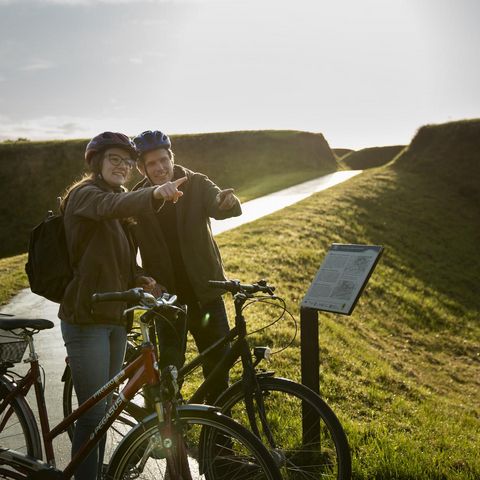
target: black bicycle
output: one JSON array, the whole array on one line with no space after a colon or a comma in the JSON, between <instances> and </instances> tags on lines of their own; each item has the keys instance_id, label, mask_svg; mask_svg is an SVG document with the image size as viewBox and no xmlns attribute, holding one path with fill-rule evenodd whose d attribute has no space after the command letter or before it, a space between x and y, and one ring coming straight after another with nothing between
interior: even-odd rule
<instances>
[{"instance_id":1,"label":"black bicycle","mask_svg":"<svg viewBox=\"0 0 480 480\"><path fill-rule=\"evenodd\" d=\"M247 339L247 325L243 313L244 309L255 302L280 302L286 312L284 300L274 294L274 288L263 281L252 284L243 284L238 281L211 282L212 287L224 289L232 293L235 307L235 326L230 333L182 367L179 371L179 380L184 379L205 361L212 352L228 343L231 347L216 367L189 399L189 403L203 403L209 389L240 359L243 368L242 379L235 383L219 396L215 403L220 409L255 433L269 449L280 468L283 478L294 479L330 479L345 480L351 478L351 457L347 438L339 421L331 409L322 398L306 386L284 378L275 377L275 372L258 369L259 364L270 355L267 347L254 347L252 354ZM129 417L124 425L116 425L114 433L120 437L133 425L150 412L141 398L132 405ZM72 392L71 378L66 372L64 390L64 408L66 413L71 410ZM136 351L132 346L131 355ZM306 422L303 415L308 415Z\"/></svg>"}]
</instances>

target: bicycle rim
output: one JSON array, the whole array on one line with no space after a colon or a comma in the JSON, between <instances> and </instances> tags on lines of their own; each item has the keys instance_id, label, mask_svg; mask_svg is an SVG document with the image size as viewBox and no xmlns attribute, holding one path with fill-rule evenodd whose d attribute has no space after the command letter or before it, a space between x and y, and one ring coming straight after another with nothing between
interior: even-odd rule
<instances>
[{"instance_id":1,"label":"bicycle rim","mask_svg":"<svg viewBox=\"0 0 480 480\"><path fill-rule=\"evenodd\" d=\"M41 459L42 453L39 435L34 416L23 397L13 397L0 415L0 443L1 447L10 449ZM3 401L7 394L13 387L10 381L4 378L0 378L0 404L3 405Z\"/></svg>"},{"instance_id":2,"label":"bicycle rim","mask_svg":"<svg viewBox=\"0 0 480 480\"><path fill-rule=\"evenodd\" d=\"M161 438L156 416L151 416L128 435L115 453L106 478L118 480L123 479L161 480L166 479L173 480L168 472L167 457L176 455L176 448L186 449L188 462L174 461L178 464L186 463L186 468L176 480L228 480L253 479L277 480L281 478L271 457L255 436L240 427L230 419L217 413L204 410L179 411L179 419L174 422L174 428L181 433L182 442L180 446L174 444L167 450L164 445L169 443L167 438Z\"/></svg>"},{"instance_id":3,"label":"bicycle rim","mask_svg":"<svg viewBox=\"0 0 480 480\"><path fill-rule=\"evenodd\" d=\"M0 467L0 480L21 480L28 479L28 476L17 472L9 470L3 467Z\"/></svg>"},{"instance_id":4,"label":"bicycle rim","mask_svg":"<svg viewBox=\"0 0 480 480\"><path fill-rule=\"evenodd\" d=\"M274 446L270 445L270 450L276 460L284 479L319 480L348 480L351 476L351 460L347 439L339 421L325 402L316 394L305 386L285 379L269 377L258 377L263 396L266 420L274 441ZM252 429L247 414L245 403L245 392L242 384L238 383L219 398L217 404L224 412L228 412L237 421L246 427ZM315 428L315 422L310 423L304 433L302 425L302 406L303 402L310 406L320 419L317 427L320 437L314 441L303 440L312 436ZM262 429L257 402L254 401L256 422L263 444L269 445L267 437Z\"/></svg>"}]
</instances>

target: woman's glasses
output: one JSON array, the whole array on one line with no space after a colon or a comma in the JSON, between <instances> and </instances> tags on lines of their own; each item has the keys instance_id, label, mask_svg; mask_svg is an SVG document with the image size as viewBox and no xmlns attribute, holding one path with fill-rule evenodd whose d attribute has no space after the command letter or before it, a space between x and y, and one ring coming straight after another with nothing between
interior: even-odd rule
<instances>
[{"instance_id":1,"label":"woman's glasses","mask_svg":"<svg viewBox=\"0 0 480 480\"><path fill-rule=\"evenodd\" d=\"M106 157L112 165L117 167L124 163L126 167L130 170L135 166L135 161L132 159L128 157L123 157L117 154L107 154Z\"/></svg>"}]
</instances>

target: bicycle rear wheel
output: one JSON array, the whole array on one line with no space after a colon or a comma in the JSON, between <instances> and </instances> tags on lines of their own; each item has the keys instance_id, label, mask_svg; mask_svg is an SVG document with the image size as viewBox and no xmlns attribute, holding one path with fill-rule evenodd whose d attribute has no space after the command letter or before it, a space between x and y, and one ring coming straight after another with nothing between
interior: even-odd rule
<instances>
[{"instance_id":1,"label":"bicycle rear wheel","mask_svg":"<svg viewBox=\"0 0 480 480\"><path fill-rule=\"evenodd\" d=\"M27 480L29 477L25 474L26 475L17 472L4 469L0 465L0 480Z\"/></svg>"},{"instance_id":2,"label":"bicycle rear wheel","mask_svg":"<svg viewBox=\"0 0 480 480\"><path fill-rule=\"evenodd\" d=\"M37 425L33 413L25 400L22 396L13 397L8 401L6 400L7 394L15 388L12 382L6 376L0 376L0 446L3 448L8 448L37 458L42 460L42 449Z\"/></svg>"},{"instance_id":3,"label":"bicycle rear wheel","mask_svg":"<svg viewBox=\"0 0 480 480\"><path fill-rule=\"evenodd\" d=\"M351 459L347 438L339 421L328 405L313 391L301 384L286 379L257 375L263 397L265 416L275 444L273 447L262 429L257 404L254 400L256 423L260 432L262 442L269 447L281 466L280 470L284 479L299 479L346 480L351 478ZM217 399L216 404L223 412L227 412L237 421L247 428L252 429L247 414L245 402L245 390L242 382L237 382ZM310 423L305 432L302 426L302 404L308 405L318 416L319 420L315 430L315 422ZM314 431L319 432L319 438L312 441L303 441L314 436Z\"/></svg>"},{"instance_id":4,"label":"bicycle rear wheel","mask_svg":"<svg viewBox=\"0 0 480 480\"><path fill-rule=\"evenodd\" d=\"M180 447L174 443L168 448L175 455L175 448L186 449L188 469L177 480L218 480L222 479L235 480L250 478L270 480L280 480L281 477L272 457L256 437L231 419L215 411L211 407L199 406L186 406L178 408L178 418L172 421L176 432L180 432L183 442ZM129 433L116 451L111 461L106 478L110 480L130 479L159 480L165 479L174 480L169 476L166 457L169 439L160 437L160 431L156 415L151 415Z\"/></svg>"}]
</instances>

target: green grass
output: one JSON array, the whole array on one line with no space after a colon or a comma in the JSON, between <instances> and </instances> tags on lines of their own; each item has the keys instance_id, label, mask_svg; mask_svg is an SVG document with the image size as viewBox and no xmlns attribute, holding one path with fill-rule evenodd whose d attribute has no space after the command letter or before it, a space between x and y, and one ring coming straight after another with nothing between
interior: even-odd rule
<instances>
[{"instance_id":1,"label":"green grass","mask_svg":"<svg viewBox=\"0 0 480 480\"><path fill-rule=\"evenodd\" d=\"M479 208L453 189L447 190L442 181L388 167L370 172L273 215L220 236L219 242L229 276L247 281L265 277L278 286L277 292L286 297L290 309L298 313L298 304L332 242L384 244L385 253L353 315L349 317L320 313L321 373L321 392L346 427L354 457L354 477L358 479L472 479L480 477L480 462L478 457L479 381L479 351L480 329L478 322L480 303L476 287L480 270L478 221ZM282 375L299 380L299 347L297 338L295 345L276 359L272 366ZM292 333L291 323L287 321L258 336L258 345L267 342L276 347L286 344ZM250 318L252 329L269 321L262 308L256 308Z\"/></svg>"},{"instance_id":2,"label":"green grass","mask_svg":"<svg viewBox=\"0 0 480 480\"><path fill-rule=\"evenodd\" d=\"M357 151L353 151L341 157L339 164L349 169L367 169L382 166L393 160L405 147L404 145L396 145L394 146L389 146L365 148Z\"/></svg>"},{"instance_id":3,"label":"green grass","mask_svg":"<svg viewBox=\"0 0 480 480\"><path fill-rule=\"evenodd\" d=\"M338 159L340 159L345 156L349 154L354 151L354 150L346 148L332 148L332 151Z\"/></svg>"},{"instance_id":4,"label":"green grass","mask_svg":"<svg viewBox=\"0 0 480 480\"><path fill-rule=\"evenodd\" d=\"M299 170L274 174L261 180L260 182L254 182L238 189L235 192L242 202L248 201L273 192L316 178L328 172L326 171L320 174L319 173L318 169L307 168Z\"/></svg>"},{"instance_id":5,"label":"green grass","mask_svg":"<svg viewBox=\"0 0 480 480\"><path fill-rule=\"evenodd\" d=\"M24 268L27 258L26 254L0 259L0 305L6 304L15 293L24 288L28 288L28 280Z\"/></svg>"}]
</instances>

